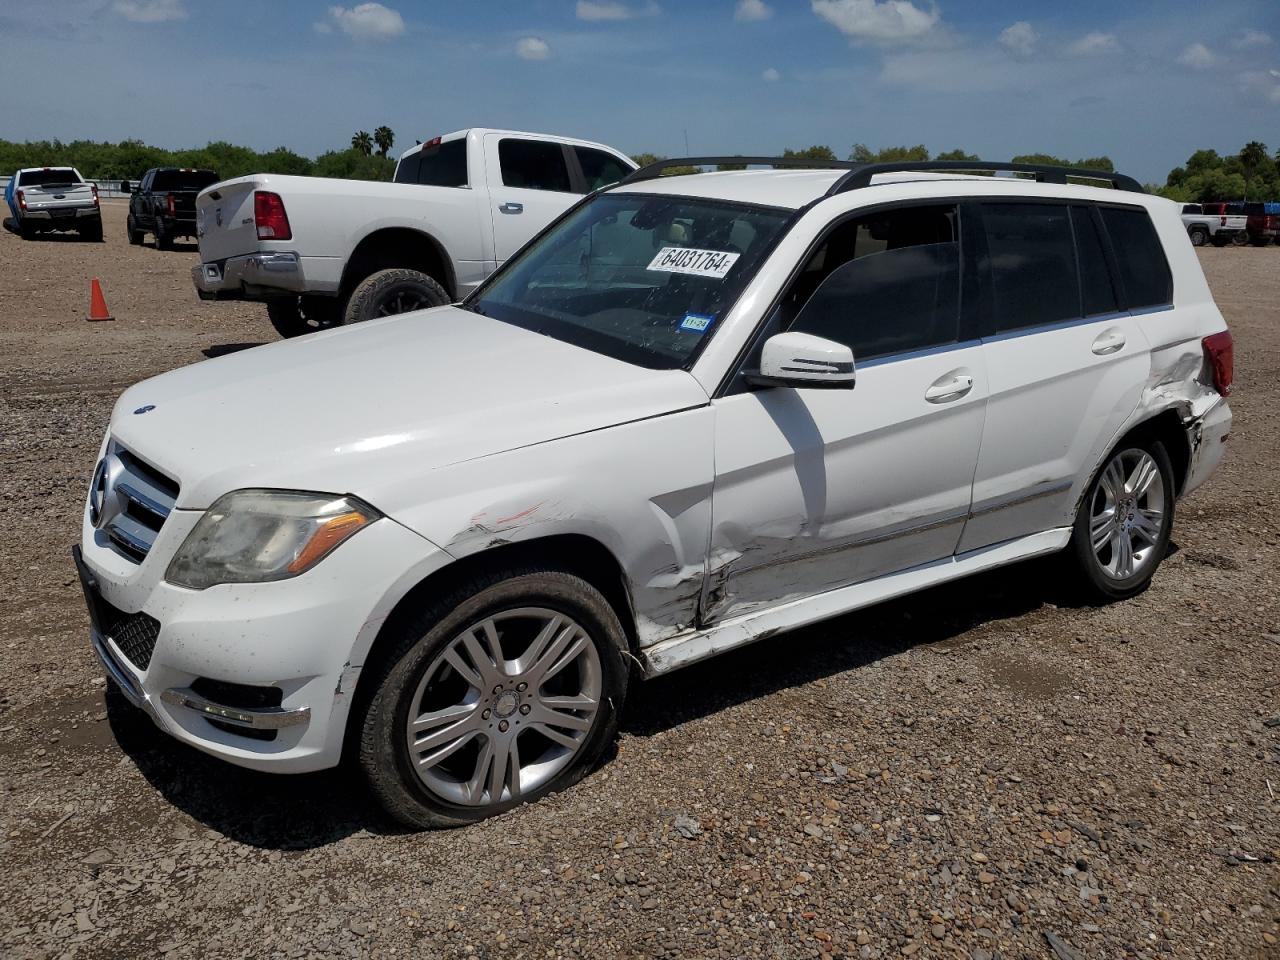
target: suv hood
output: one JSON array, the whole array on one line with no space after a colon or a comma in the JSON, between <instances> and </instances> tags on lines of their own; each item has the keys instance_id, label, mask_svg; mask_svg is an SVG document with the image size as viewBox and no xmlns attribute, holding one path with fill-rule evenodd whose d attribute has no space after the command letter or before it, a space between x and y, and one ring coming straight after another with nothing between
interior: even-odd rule
<instances>
[{"instance_id":1,"label":"suv hood","mask_svg":"<svg viewBox=\"0 0 1280 960\"><path fill-rule=\"evenodd\" d=\"M133 386L119 398L112 417L111 434L134 454L179 482L178 509L205 509L221 494L243 487L289 488L357 495L393 517L402 505L423 499L422 478L432 470L521 447L707 404L707 394L685 370L648 370L454 307L441 307L266 345L176 370Z\"/></svg>"}]
</instances>

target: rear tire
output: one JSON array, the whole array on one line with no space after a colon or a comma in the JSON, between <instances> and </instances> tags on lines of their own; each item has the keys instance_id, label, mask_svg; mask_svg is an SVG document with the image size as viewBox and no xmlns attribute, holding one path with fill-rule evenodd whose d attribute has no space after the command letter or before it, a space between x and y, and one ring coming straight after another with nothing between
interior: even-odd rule
<instances>
[{"instance_id":1,"label":"rear tire","mask_svg":"<svg viewBox=\"0 0 1280 960\"><path fill-rule=\"evenodd\" d=\"M1233 236L1231 241L1233 246L1246 246L1249 242L1249 238L1246 232L1242 231Z\"/></svg>"},{"instance_id":2,"label":"rear tire","mask_svg":"<svg viewBox=\"0 0 1280 960\"><path fill-rule=\"evenodd\" d=\"M166 225L163 218L157 217L155 223L153 231L155 240L155 246L157 250L168 250L172 249L172 238Z\"/></svg>"},{"instance_id":3,"label":"rear tire","mask_svg":"<svg viewBox=\"0 0 1280 960\"><path fill-rule=\"evenodd\" d=\"M574 784L593 768L614 739L628 684L625 635L614 609L596 588L578 576L559 570L530 568L482 575L430 603L419 613L397 627L388 647L367 667L360 681L372 693L351 734L358 737L358 762L376 798L395 819L418 829L459 826L479 821Z\"/></svg>"},{"instance_id":4,"label":"rear tire","mask_svg":"<svg viewBox=\"0 0 1280 960\"><path fill-rule=\"evenodd\" d=\"M342 313L341 303L335 298L312 296L304 296L271 300L267 305L268 318L280 337L289 339L339 325Z\"/></svg>"},{"instance_id":5,"label":"rear tire","mask_svg":"<svg viewBox=\"0 0 1280 960\"><path fill-rule=\"evenodd\" d=\"M26 219L19 221L19 235L25 240L33 240L38 232Z\"/></svg>"},{"instance_id":6,"label":"rear tire","mask_svg":"<svg viewBox=\"0 0 1280 960\"><path fill-rule=\"evenodd\" d=\"M1196 247L1200 247L1206 245L1210 239L1209 231L1201 227L1195 227L1190 230L1189 234L1192 245Z\"/></svg>"},{"instance_id":7,"label":"rear tire","mask_svg":"<svg viewBox=\"0 0 1280 960\"><path fill-rule=\"evenodd\" d=\"M104 238L103 225L101 219L97 220L85 225L78 227L78 232L81 239L90 242L102 242Z\"/></svg>"},{"instance_id":8,"label":"rear tire","mask_svg":"<svg viewBox=\"0 0 1280 960\"><path fill-rule=\"evenodd\" d=\"M126 227L127 235L129 244L137 246L142 244L144 240L144 232L136 228L136 223L132 214L127 215Z\"/></svg>"},{"instance_id":9,"label":"rear tire","mask_svg":"<svg viewBox=\"0 0 1280 960\"><path fill-rule=\"evenodd\" d=\"M1078 584L1089 601L1106 603L1130 598L1146 590L1168 547L1175 515L1175 483L1171 462L1163 444L1153 440L1126 441L1110 453L1082 498L1065 558L1073 566Z\"/></svg>"},{"instance_id":10,"label":"rear tire","mask_svg":"<svg viewBox=\"0 0 1280 960\"><path fill-rule=\"evenodd\" d=\"M394 268L376 272L367 277L356 286L347 305L343 322L347 324L448 304L452 300L442 286L427 274L412 269Z\"/></svg>"}]
</instances>

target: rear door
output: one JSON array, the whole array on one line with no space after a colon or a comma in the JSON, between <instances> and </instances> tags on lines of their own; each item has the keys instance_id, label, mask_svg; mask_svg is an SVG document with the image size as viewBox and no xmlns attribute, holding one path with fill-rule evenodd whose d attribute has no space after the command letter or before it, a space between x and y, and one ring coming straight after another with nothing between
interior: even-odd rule
<instances>
[{"instance_id":1,"label":"rear door","mask_svg":"<svg viewBox=\"0 0 1280 960\"><path fill-rule=\"evenodd\" d=\"M487 134L484 139L484 145L496 260L500 264L578 199L571 174L567 148L560 143L501 134Z\"/></svg>"},{"instance_id":2,"label":"rear door","mask_svg":"<svg viewBox=\"0 0 1280 960\"><path fill-rule=\"evenodd\" d=\"M984 355L991 389L982 444L974 479L973 507L958 549L962 552L1072 524L1077 502L1103 454L1138 403L1150 369L1149 346L1135 317L1125 309L1125 291L1114 254L1131 256L1127 249L1112 249L1102 216L1111 214L1094 206L1020 199L982 201L984 255L981 305ZM1172 283L1167 280L1158 299L1171 302ZM1143 208L1128 209L1144 219L1155 236Z\"/></svg>"}]
</instances>

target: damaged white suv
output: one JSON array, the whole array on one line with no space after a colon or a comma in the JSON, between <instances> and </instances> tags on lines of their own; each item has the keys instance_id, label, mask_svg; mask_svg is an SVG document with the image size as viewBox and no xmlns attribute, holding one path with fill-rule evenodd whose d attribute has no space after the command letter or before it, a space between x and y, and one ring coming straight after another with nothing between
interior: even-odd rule
<instances>
[{"instance_id":1,"label":"damaged white suv","mask_svg":"<svg viewBox=\"0 0 1280 960\"><path fill-rule=\"evenodd\" d=\"M614 737L628 685L768 635L982 570L1057 551L1096 599L1125 599L1146 587L1167 548L1177 499L1202 483L1221 459L1230 426L1231 341L1173 203L1146 194L1126 176L1088 173L1097 187L1068 183L1065 170L1007 164L908 164L660 175L674 163L784 165L780 160L705 158L653 165L575 205L462 303L270 345L177 370L130 388L116 405L87 500L79 556L98 656L125 695L177 739L237 764L286 773L334 766L347 753L394 816L423 827L473 822L577 781Z\"/></svg>"}]
</instances>

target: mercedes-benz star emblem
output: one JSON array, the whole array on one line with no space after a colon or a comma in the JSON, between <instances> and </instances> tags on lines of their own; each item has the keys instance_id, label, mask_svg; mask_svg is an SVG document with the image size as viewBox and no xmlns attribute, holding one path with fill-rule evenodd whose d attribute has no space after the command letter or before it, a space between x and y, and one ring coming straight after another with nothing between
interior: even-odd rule
<instances>
[{"instance_id":1,"label":"mercedes-benz star emblem","mask_svg":"<svg viewBox=\"0 0 1280 960\"><path fill-rule=\"evenodd\" d=\"M95 528L101 529L123 512L124 506L116 489L116 485L124 468L122 461L113 453L109 453L99 463L95 471L91 485L89 500L89 519Z\"/></svg>"}]
</instances>

